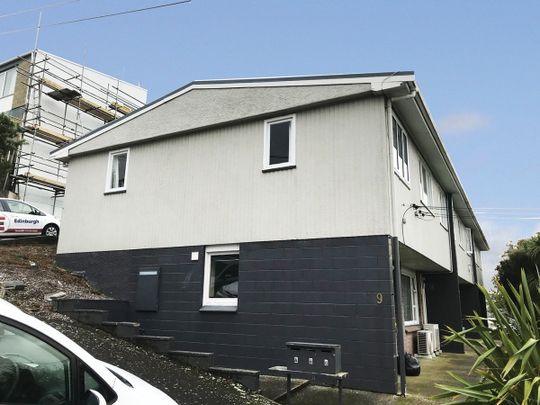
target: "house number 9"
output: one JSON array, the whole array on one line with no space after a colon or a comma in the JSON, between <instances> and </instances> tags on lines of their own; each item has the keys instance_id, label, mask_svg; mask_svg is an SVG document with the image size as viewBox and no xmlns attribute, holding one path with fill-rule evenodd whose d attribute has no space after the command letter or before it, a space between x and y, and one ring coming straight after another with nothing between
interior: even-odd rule
<instances>
[{"instance_id":1,"label":"house number 9","mask_svg":"<svg viewBox=\"0 0 540 405\"><path fill-rule=\"evenodd\" d=\"M379 292L379 293L376 294L376 298L377 304L381 304L383 301L383 294Z\"/></svg>"}]
</instances>

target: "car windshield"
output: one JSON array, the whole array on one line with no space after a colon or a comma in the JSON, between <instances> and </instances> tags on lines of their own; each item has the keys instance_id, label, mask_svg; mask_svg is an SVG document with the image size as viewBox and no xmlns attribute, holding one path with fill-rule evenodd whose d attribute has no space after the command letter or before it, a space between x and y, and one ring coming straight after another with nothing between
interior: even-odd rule
<instances>
[{"instance_id":1,"label":"car windshield","mask_svg":"<svg viewBox=\"0 0 540 405\"><path fill-rule=\"evenodd\" d=\"M63 405L71 402L70 381L70 363L69 358L52 347L47 343L28 333L12 326L0 322L0 403L43 404Z\"/></svg>"}]
</instances>

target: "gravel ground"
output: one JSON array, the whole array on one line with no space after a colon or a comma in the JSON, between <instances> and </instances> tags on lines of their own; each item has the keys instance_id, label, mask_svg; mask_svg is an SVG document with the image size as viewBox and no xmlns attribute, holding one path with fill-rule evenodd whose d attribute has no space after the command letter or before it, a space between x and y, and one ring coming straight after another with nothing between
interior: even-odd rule
<instances>
[{"instance_id":1,"label":"gravel ground","mask_svg":"<svg viewBox=\"0 0 540 405\"><path fill-rule=\"evenodd\" d=\"M7 290L4 298L16 305L24 311L48 323L65 334L97 358L122 368L142 378L165 392L180 404L191 405L238 405L269 405L274 403L261 396L247 391L239 385L203 372L183 366L165 357L114 337L102 331L79 323L63 315L53 312L51 303L45 300L45 295L60 292L66 292L66 298L106 298L85 281L56 266L54 261L56 246L46 245L22 245L6 246L0 245L0 283L12 281L23 281L26 285L24 290Z\"/></svg>"}]
</instances>

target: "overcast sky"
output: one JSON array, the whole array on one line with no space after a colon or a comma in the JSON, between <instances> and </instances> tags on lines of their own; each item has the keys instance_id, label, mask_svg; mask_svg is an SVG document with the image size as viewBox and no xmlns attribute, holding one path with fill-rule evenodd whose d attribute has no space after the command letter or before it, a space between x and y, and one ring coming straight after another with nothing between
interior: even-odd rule
<instances>
[{"instance_id":1,"label":"overcast sky","mask_svg":"<svg viewBox=\"0 0 540 405\"><path fill-rule=\"evenodd\" d=\"M188 4L141 13L75 24L43 28L39 40L39 48L148 88L150 101L195 79L285 75L298 75L413 70L462 182L492 247L491 251L483 255L486 278L490 278L506 243L540 232L540 126L538 122L540 115L540 1L386 1L214 0L194 0ZM36 27L39 11L7 16L14 12L44 6L57 5L43 9L43 25L165 3L174 0L132 0L128 1L86 0L0 0L0 60L5 60L34 48L35 30L5 35L6 31Z\"/></svg>"}]
</instances>

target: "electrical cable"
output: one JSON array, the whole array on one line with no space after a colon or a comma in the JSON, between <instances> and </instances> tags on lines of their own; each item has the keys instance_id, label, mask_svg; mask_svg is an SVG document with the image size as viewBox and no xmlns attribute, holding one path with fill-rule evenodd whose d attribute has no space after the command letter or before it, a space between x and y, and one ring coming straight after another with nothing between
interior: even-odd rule
<instances>
[{"instance_id":1,"label":"electrical cable","mask_svg":"<svg viewBox=\"0 0 540 405\"><path fill-rule=\"evenodd\" d=\"M189 3L192 1L190 0L182 0L169 3L166 3L148 7L137 9L127 10L119 12L106 14L95 16L70 20L62 21L50 24L42 25L41 28L46 28L79 23L94 20L131 14L140 12L147 11ZM33 31L37 28L33 27L31 28L25 28L17 29L9 31L0 32L0 35L5 35L19 33L24 32Z\"/></svg>"},{"instance_id":2,"label":"electrical cable","mask_svg":"<svg viewBox=\"0 0 540 405\"><path fill-rule=\"evenodd\" d=\"M42 27L50 27L77 23L99 19L118 16L130 14L145 11L174 6L182 4L191 2L191 0L183 0L174 2L162 4L139 9L130 10L108 14L72 20L64 21L56 23L45 25Z\"/></svg>"},{"instance_id":3,"label":"electrical cable","mask_svg":"<svg viewBox=\"0 0 540 405\"><path fill-rule=\"evenodd\" d=\"M26 9L13 12L6 14L0 15L0 18L10 17L41 10L49 8L59 7L63 5L80 1L81 0L68 0L66 1L61 1L47 4L42 6L29 9Z\"/></svg>"}]
</instances>

